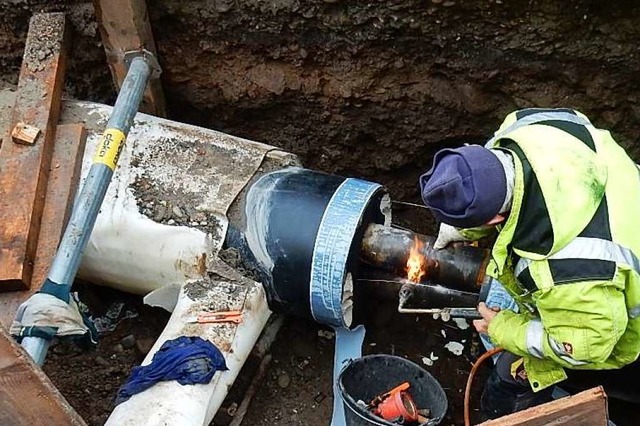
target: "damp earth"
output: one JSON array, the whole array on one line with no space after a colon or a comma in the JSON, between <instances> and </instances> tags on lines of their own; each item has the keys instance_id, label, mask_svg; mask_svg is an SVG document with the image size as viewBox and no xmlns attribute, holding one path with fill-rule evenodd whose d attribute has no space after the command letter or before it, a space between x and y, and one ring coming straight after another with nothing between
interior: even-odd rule
<instances>
[{"instance_id":1,"label":"damp earth","mask_svg":"<svg viewBox=\"0 0 640 426\"><path fill-rule=\"evenodd\" d=\"M569 106L586 113L596 125L606 128L640 161L636 139L640 121L640 83L636 71L640 66L640 8L634 0L527 1L523 0L365 2L336 0L210 1L155 0L147 2L162 70L162 84L167 100L169 118L274 145L299 156L305 166L337 174L364 178L385 184L395 199L419 204L417 178L429 164L435 149L488 139L508 112L523 107ZM102 425L112 409L117 388L140 361L169 318L165 312L143 306L139 298L78 283L84 301L96 310L122 298L138 315L120 321L90 353L63 346L54 347L43 369L90 425ZM245 425L305 425L327 423L332 411L331 368L334 341L317 324L288 318L272 348L273 361L252 402ZM442 382L450 402L449 415L442 424L461 424L462 392L478 343L471 329L461 330L455 324L414 316L401 316L378 300L367 306L369 329L364 351L402 355L422 365ZM66 97L113 104L115 94L90 1L17 0L0 2L0 89L16 85L30 16L37 11L66 11L71 21L74 39L65 89ZM209 217L192 217L173 199L161 204L141 205L161 221L197 221L204 229L213 226ZM421 208L394 206L398 225L431 234L435 233L433 218ZM213 422L224 426L231 421L229 406L239 404L256 366L248 363ZM461 355L453 354L444 347L451 340L465 345ZM29 52L39 59L50 52ZM423 363L424 358L436 359L430 367ZM147 183L140 180L138 189L144 192ZM624 418L613 420L624 426Z\"/></svg>"}]
</instances>

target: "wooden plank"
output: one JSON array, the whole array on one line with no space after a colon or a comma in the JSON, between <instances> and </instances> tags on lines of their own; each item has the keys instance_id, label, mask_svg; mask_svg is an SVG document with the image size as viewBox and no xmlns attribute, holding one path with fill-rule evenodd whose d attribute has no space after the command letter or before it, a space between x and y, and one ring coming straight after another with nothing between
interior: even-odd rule
<instances>
[{"instance_id":1,"label":"wooden plank","mask_svg":"<svg viewBox=\"0 0 640 426\"><path fill-rule=\"evenodd\" d=\"M94 7L108 62L116 88L119 90L126 75L127 70L124 60L124 53L144 48L157 56L156 49L145 0L94 0ZM165 101L160 80L154 79L149 81L140 109L141 111L159 116L166 117Z\"/></svg>"},{"instance_id":2,"label":"wooden plank","mask_svg":"<svg viewBox=\"0 0 640 426\"><path fill-rule=\"evenodd\" d=\"M86 425L83 420L68 403L40 368L35 365L28 354L10 337L4 328L0 325L0 424L6 426Z\"/></svg>"},{"instance_id":3,"label":"wooden plank","mask_svg":"<svg viewBox=\"0 0 640 426\"><path fill-rule=\"evenodd\" d=\"M35 14L30 22L18 87L16 102L13 109L11 129L7 129L0 151L0 245L0 291L27 289L30 285L50 164L53 151L55 132L59 115L64 79L68 33L64 14L60 13ZM32 145L15 143L10 136L11 131L19 122L38 128L41 132Z\"/></svg>"},{"instance_id":4,"label":"wooden plank","mask_svg":"<svg viewBox=\"0 0 640 426\"><path fill-rule=\"evenodd\" d=\"M559 399L548 403L483 423L478 426L542 426L551 424L556 425L585 426L607 426L608 420L607 397L602 387L597 387L569 397Z\"/></svg>"},{"instance_id":5,"label":"wooden plank","mask_svg":"<svg viewBox=\"0 0 640 426\"><path fill-rule=\"evenodd\" d=\"M0 323L8 329L20 304L38 289L46 276L72 209L73 203L80 179L82 162L86 139L86 132L83 124L67 124L57 126L54 150L40 230L33 274L33 284L29 290L16 292L0 293Z\"/></svg>"}]
</instances>

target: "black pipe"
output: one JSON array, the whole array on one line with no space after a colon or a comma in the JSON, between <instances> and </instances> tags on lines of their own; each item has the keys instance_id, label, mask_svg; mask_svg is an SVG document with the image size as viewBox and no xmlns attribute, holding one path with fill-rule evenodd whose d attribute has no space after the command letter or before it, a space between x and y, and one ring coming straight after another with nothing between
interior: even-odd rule
<instances>
[{"instance_id":1,"label":"black pipe","mask_svg":"<svg viewBox=\"0 0 640 426\"><path fill-rule=\"evenodd\" d=\"M405 296L404 308L413 309L428 308L475 308L478 303L478 294L474 293L460 291L437 285L414 284L409 282L404 284L401 288L400 293L408 288L411 290L411 294Z\"/></svg>"},{"instance_id":2,"label":"black pipe","mask_svg":"<svg viewBox=\"0 0 640 426\"><path fill-rule=\"evenodd\" d=\"M394 273L400 276L406 276L405 269L411 248L417 240L422 247L420 252L426 257L427 265L426 274L423 278L422 282L433 282L452 288L471 291L478 291L485 277L485 271L489 256L489 251L470 246L458 246L441 250L432 249L436 238L408 231L389 227L377 224L370 224L365 232L362 242L360 255L362 260L371 265Z\"/></svg>"},{"instance_id":3,"label":"black pipe","mask_svg":"<svg viewBox=\"0 0 640 426\"><path fill-rule=\"evenodd\" d=\"M412 291L410 297L407 298L403 306L411 309L416 308L476 308L480 296L476 293L468 292L452 289L438 285L428 284L415 284L405 280L392 280L369 278L358 280L358 287L370 297L374 297L385 300L398 300L401 291L405 284L410 283Z\"/></svg>"},{"instance_id":4,"label":"black pipe","mask_svg":"<svg viewBox=\"0 0 640 426\"><path fill-rule=\"evenodd\" d=\"M270 309L280 313L310 318L310 305L309 286L311 266L316 235L325 209L333 194L345 178L296 168L267 173L251 186L246 199L245 212L246 228L244 236L248 247L265 273L263 281Z\"/></svg>"},{"instance_id":5,"label":"black pipe","mask_svg":"<svg viewBox=\"0 0 640 426\"><path fill-rule=\"evenodd\" d=\"M310 285L314 254L318 248L318 232L325 218L325 213L333 197L345 182L347 178L299 168L289 168L265 174L250 187L245 200L244 228L233 229L227 237L226 245L237 249L253 270L257 271L266 292L269 308L277 312L312 319ZM363 210L359 224L349 244L325 247L327 262L326 276L337 281L347 277L336 277L334 264L344 261L346 265L346 275L357 276L359 265L359 246L366 226L371 223L384 221L381 205L385 192L381 186L368 200L361 201ZM334 232L344 232L338 223ZM355 214L351 210L343 214Z\"/></svg>"}]
</instances>

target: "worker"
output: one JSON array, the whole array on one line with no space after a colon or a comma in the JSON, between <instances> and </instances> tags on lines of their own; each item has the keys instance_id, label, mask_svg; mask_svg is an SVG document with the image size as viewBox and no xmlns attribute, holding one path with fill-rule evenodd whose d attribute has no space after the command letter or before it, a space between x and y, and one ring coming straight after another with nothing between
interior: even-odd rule
<instances>
[{"instance_id":1,"label":"worker","mask_svg":"<svg viewBox=\"0 0 640 426\"><path fill-rule=\"evenodd\" d=\"M525 109L509 114L497 132L485 145L468 145L455 149L443 149L434 156L433 165L420 179L421 194L425 204L441 223L435 248L442 248L454 242L478 240L493 233L495 237L486 274L493 278L487 300L477 307L483 319L474 321L474 326L488 344L503 348L482 393L481 410L486 418L494 418L549 401L553 388L575 370L616 370L635 362L640 352L640 259L640 175L637 166L607 131L596 128L584 114L570 109Z\"/></svg>"}]
</instances>

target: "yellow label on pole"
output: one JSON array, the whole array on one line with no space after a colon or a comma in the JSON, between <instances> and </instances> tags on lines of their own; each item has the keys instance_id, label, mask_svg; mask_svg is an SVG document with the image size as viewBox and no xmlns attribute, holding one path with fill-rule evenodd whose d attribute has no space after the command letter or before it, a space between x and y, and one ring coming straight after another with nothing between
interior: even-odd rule
<instances>
[{"instance_id":1,"label":"yellow label on pole","mask_svg":"<svg viewBox=\"0 0 640 426\"><path fill-rule=\"evenodd\" d=\"M115 170L119 157L124 146L124 142L126 137L124 133L117 129L112 128L110 129L106 129L99 144L98 149L93 159L93 164L104 164L113 170Z\"/></svg>"}]
</instances>

